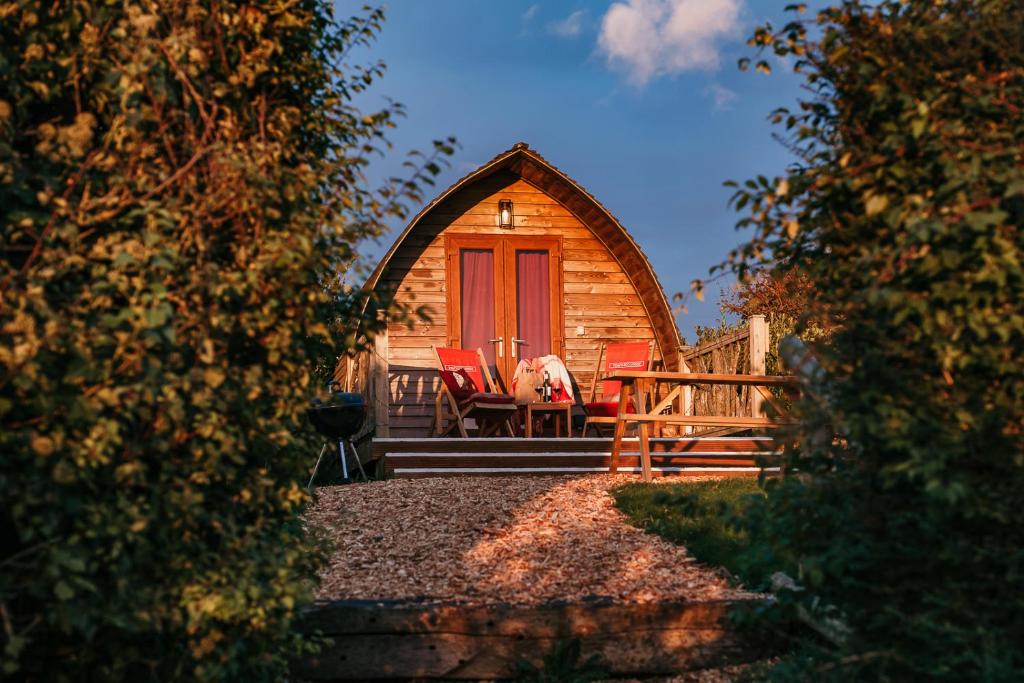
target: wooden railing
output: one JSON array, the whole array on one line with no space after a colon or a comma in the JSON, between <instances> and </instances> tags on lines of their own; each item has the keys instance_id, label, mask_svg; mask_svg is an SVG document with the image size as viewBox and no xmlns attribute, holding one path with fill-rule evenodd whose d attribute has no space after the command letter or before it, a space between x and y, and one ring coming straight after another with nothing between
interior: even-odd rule
<instances>
[{"instance_id":1,"label":"wooden railing","mask_svg":"<svg viewBox=\"0 0 1024 683\"><path fill-rule=\"evenodd\" d=\"M635 423L640 444L643 479L649 482L651 475L649 439L662 425L677 425L685 428L704 427L716 429L770 429L793 423L783 407L777 403L769 388L776 388L794 391L798 389L796 378L792 376L776 376L741 374L707 374L687 372L619 371L609 375L605 379L621 382L619 399L611 457L610 472L617 471L622 448L622 442L626 427ZM774 404L771 416L760 414L751 416L705 415L693 415L679 412L678 400L687 389L704 384L730 387L748 386L765 402Z\"/></svg>"},{"instance_id":2,"label":"wooden railing","mask_svg":"<svg viewBox=\"0 0 1024 683\"><path fill-rule=\"evenodd\" d=\"M680 347L678 356L680 369L685 372L713 375L764 375L768 341L767 326L764 316L752 316L747 327L697 347ZM377 437L389 437L389 406L392 390L388 370L388 334L378 334L372 348L351 357L343 357L336 366L334 378L344 390L362 393L368 403L368 417L363 429L357 436L357 442L371 432ZM761 417L765 415L763 404L774 395L763 387L757 388L750 384L690 383L682 388L673 407L674 414L696 417ZM697 424L696 419L693 424L666 426L665 436L674 436L680 433L713 436L729 432L732 428L707 424ZM656 392L656 402L662 401L666 396Z\"/></svg>"},{"instance_id":3,"label":"wooden railing","mask_svg":"<svg viewBox=\"0 0 1024 683\"><path fill-rule=\"evenodd\" d=\"M353 442L358 444L369 434L374 432L379 436L387 436L386 430L388 409L387 373L374 372L374 367L379 367L385 362L378 349L374 348L359 353L353 356L345 355L339 359L332 378L340 390L362 394L367 403L367 419L360 430L353 438ZM380 383L380 377L384 377L385 383Z\"/></svg>"},{"instance_id":4,"label":"wooden railing","mask_svg":"<svg viewBox=\"0 0 1024 683\"><path fill-rule=\"evenodd\" d=\"M768 340L767 322L763 314L750 317L746 327L696 347L681 347L679 351L680 368L687 372L711 375L765 375ZM695 384L687 386L681 392L681 411L683 415L698 416L760 417L764 414L763 405L770 393L747 382L746 384ZM707 434L725 431L724 427L700 426L683 426L683 432Z\"/></svg>"}]
</instances>

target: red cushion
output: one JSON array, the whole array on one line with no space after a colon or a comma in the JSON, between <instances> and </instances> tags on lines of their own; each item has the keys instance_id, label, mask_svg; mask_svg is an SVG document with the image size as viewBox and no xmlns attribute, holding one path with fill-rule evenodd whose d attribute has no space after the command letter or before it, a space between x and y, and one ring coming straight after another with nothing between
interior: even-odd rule
<instances>
[{"instance_id":1,"label":"red cushion","mask_svg":"<svg viewBox=\"0 0 1024 683\"><path fill-rule=\"evenodd\" d=\"M489 405L515 405L515 397L509 394L489 393L478 392L470 395L466 398L459 401L460 409L471 403L477 404L481 407L486 407Z\"/></svg>"},{"instance_id":2,"label":"red cushion","mask_svg":"<svg viewBox=\"0 0 1024 683\"><path fill-rule=\"evenodd\" d=\"M457 402L462 402L478 392L474 378L464 367L456 370L446 370L441 372L442 379L448 387Z\"/></svg>"},{"instance_id":3,"label":"red cushion","mask_svg":"<svg viewBox=\"0 0 1024 683\"><path fill-rule=\"evenodd\" d=\"M462 385L455 389L449 389L457 402L463 402L473 395L477 393L472 383L468 383ZM455 383L458 383L458 375L456 375Z\"/></svg>"},{"instance_id":4,"label":"red cushion","mask_svg":"<svg viewBox=\"0 0 1024 683\"><path fill-rule=\"evenodd\" d=\"M585 403L584 410L587 416L592 417L616 417L618 413L618 401L602 402ZM627 404L627 413L635 413L635 405L631 402Z\"/></svg>"}]
</instances>

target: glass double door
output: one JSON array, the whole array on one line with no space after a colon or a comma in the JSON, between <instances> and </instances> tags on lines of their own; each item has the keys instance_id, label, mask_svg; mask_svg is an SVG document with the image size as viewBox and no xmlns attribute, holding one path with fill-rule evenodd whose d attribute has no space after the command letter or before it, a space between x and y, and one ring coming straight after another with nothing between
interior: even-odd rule
<instances>
[{"instance_id":1,"label":"glass double door","mask_svg":"<svg viewBox=\"0 0 1024 683\"><path fill-rule=\"evenodd\" d=\"M551 354L563 355L561 241L556 237L451 235L446 238L449 345L468 349L481 348L497 383L504 389L510 389L512 377L519 360Z\"/></svg>"}]
</instances>

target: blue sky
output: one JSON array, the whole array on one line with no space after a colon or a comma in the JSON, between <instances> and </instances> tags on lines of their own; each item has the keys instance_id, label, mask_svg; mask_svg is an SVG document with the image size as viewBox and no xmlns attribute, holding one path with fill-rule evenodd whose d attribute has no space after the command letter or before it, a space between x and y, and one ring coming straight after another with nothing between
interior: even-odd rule
<instances>
[{"instance_id":1,"label":"blue sky","mask_svg":"<svg viewBox=\"0 0 1024 683\"><path fill-rule=\"evenodd\" d=\"M627 0L592 2L449 0L391 0L382 36L371 48L353 55L354 60L384 60L388 74L358 103L367 110L389 97L404 104L408 114L391 137L395 153L372 168L373 179L399 173L405 151L429 148L432 139L455 135L461 147L438 182L438 191L515 143L523 140L593 193L627 228L648 255L668 295L688 290L691 279L704 277L744 236L734 228L738 215L726 206L731 193L724 180L780 175L792 158L775 139L766 117L775 107L795 104L801 82L780 64L768 75L737 70L737 59L752 54L745 42L753 27L767 19L782 23L787 0ZM718 319L717 298L722 283L712 285L704 303L688 298L688 311L677 318L681 333L692 343L694 324L711 325ZM363 250L373 263L402 227L398 225L381 243ZM357 13L363 2L337 2L339 15Z\"/></svg>"}]
</instances>

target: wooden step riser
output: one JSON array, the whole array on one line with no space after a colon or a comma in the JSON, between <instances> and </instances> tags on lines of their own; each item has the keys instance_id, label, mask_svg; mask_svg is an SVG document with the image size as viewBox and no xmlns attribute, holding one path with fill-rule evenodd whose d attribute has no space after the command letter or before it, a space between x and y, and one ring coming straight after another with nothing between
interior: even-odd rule
<instances>
[{"instance_id":1,"label":"wooden step riser","mask_svg":"<svg viewBox=\"0 0 1024 683\"><path fill-rule=\"evenodd\" d=\"M418 453L508 453L512 454L533 453L579 453L610 452L612 444L611 439L505 439L375 439L373 446L374 458L382 457L387 453L413 452ZM687 440L673 439L651 439L650 446L652 453L743 453L769 453L776 449L771 439L728 439L716 438ZM628 439L623 442L623 453L639 453L639 442L634 439Z\"/></svg>"},{"instance_id":2,"label":"wooden step riser","mask_svg":"<svg viewBox=\"0 0 1024 683\"><path fill-rule=\"evenodd\" d=\"M503 476L581 474L608 472L612 440L605 438L570 439L478 438L465 439L451 438L412 438L408 439L374 439L374 456L383 460L384 472L398 478L454 476ZM756 476L760 471L757 460L774 452L775 442L769 437L684 437L651 439L652 469L655 476ZM619 472L639 474L640 470L639 440L628 438L623 441Z\"/></svg>"},{"instance_id":3,"label":"wooden step riser","mask_svg":"<svg viewBox=\"0 0 1024 683\"><path fill-rule=\"evenodd\" d=\"M525 455L453 455L431 454L389 454L384 460L386 469L423 467L444 468L495 467L509 468L594 467L608 468L612 458L607 454L547 454ZM751 467L757 464L753 457L737 457L726 455L707 457L652 455L651 462L654 467L685 467L702 466L725 467ZM635 467L640 465L640 455L620 456L620 467Z\"/></svg>"},{"instance_id":4,"label":"wooden step riser","mask_svg":"<svg viewBox=\"0 0 1024 683\"><path fill-rule=\"evenodd\" d=\"M582 471L578 469L570 470L554 468L546 469L512 469L508 471L497 469L470 469L465 471L448 469L412 468L395 470L387 475L395 479L429 478L448 477L541 476L576 475L607 473L607 468L587 468ZM758 477L761 473L760 468L686 468L679 470L670 470L652 469L652 477ZM639 478L641 473L639 468L620 468L618 473L635 475ZM776 470L765 470L768 475L778 474Z\"/></svg>"}]
</instances>

